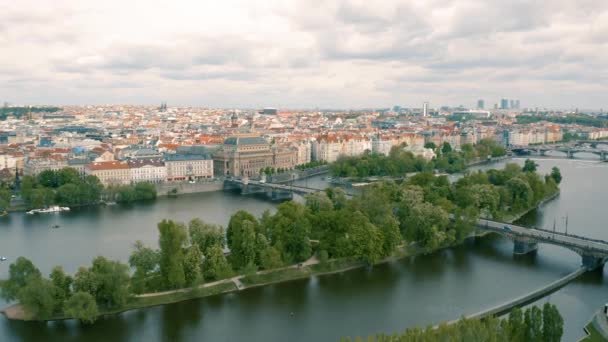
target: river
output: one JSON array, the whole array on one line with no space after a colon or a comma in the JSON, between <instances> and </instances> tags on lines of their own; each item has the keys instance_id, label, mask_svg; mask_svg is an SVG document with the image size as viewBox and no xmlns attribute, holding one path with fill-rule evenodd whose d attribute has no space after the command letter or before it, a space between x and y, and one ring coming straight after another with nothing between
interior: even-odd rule
<instances>
[{"instance_id":1,"label":"river","mask_svg":"<svg viewBox=\"0 0 608 342\"><path fill-rule=\"evenodd\" d=\"M0 341L325 341L337 341L340 336L401 331L410 326L431 324L460 317L531 291L567 274L580 266L580 256L566 249L541 244L536 255L516 257L512 255L512 241L493 235L429 255L402 260L368 269L360 269L338 274L300 280L159 307L133 311L102 319L93 325L83 325L74 321L41 323L15 322L0 318ZM18 212L0 220L0 254L11 258L0 264L0 277L7 277L9 263L20 255L28 257L46 274L55 265L61 265L70 273L82 265L88 265L93 257L101 255L126 261L134 241L143 240L146 244L157 245L156 223L164 218L186 221L197 216L209 222L226 225L230 215L239 209L245 209L257 214L276 207L275 203L252 197L217 192L159 199L151 203L80 209L67 213L29 216ZM542 172L548 172L552 166L559 166L564 177L561 196L521 219L526 224L552 228L554 220L558 230L564 230L567 216L569 233L608 240L608 231L604 225L604 203L608 203L608 164L595 161L536 159ZM542 304L548 301L557 304L565 320L565 341L575 340L582 335L582 328L594 312L607 301L608 278L603 273L589 273L537 303ZM319 187L326 184L320 176L298 184ZM478 168L503 167L503 163ZM50 229L53 224L61 225L59 229Z\"/></svg>"}]
</instances>

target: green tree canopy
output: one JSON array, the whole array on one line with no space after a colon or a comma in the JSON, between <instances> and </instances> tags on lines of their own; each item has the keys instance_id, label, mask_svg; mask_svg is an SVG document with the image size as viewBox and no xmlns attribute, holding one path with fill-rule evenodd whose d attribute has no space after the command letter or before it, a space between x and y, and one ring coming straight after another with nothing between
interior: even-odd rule
<instances>
[{"instance_id":1,"label":"green tree canopy","mask_svg":"<svg viewBox=\"0 0 608 342\"><path fill-rule=\"evenodd\" d=\"M104 308L119 308L125 304L129 295L129 283L130 279L128 266L117 261L109 260L101 256L94 259L90 268L81 267L75 275L73 288L75 292L86 292L92 295L95 299L98 305Z\"/></svg>"},{"instance_id":2,"label":"green tree canopy","mask_svg":"<svg viewBox=\"0 0 608 342\"><path fill-rule=\"evenodd\" d=\"M19 291L24 287L25 287L30 279L42 277L40 272L29 259L20 256L16 261L9 266L9 279L0 281L0 289L2 298L10 301L17 299Z\"/></svg>"},{"instance_id":3,"label":"green tree canopy","mask_svg":"<svg viewBox=\"0 0 608 342\"><path fill-rule=\"evenodd\" d=\"M184 225L170 220L163 220L158 224L160 253L160 270L164 283L167 288L182 288L185 284L185 278L183 265L184 257L183 247L187 240L187 233Z\"/></svg>"},{"instance_id":4,"label":"green tree canopy","mask_svg":"<svg viewBox=\"0 0 608 342\"><path fill-rule=\"evenodd\" d=\"M94 297L90 294L86 292L77 292L65 302L63 307L65 315L69 317L72 317L86 323L93 323L96 319L99 313L97 305Z\"/></svg>"}]
</instances>

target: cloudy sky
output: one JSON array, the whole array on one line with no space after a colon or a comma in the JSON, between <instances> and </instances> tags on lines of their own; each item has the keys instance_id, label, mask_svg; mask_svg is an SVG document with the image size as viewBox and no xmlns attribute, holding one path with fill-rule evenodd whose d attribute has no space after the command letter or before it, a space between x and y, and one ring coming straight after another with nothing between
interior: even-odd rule
<instances>
[{"instance_id":1,"label":"cloudy sky","mask_svg":"<svg viewBox=\"0 0 608 342\"><path fill-rule=\"evenodd\" d=\"M400 105L417 107L425 100L433 105L474 105L479 97L491 106L502 97L520 99L523 106L557 108L608 108L608 0L385 0L377 1L361 0L224 0L220 1L56 0L0 0L0 101L35 104L101 104L114 103L188 105L220 107L260 107L267 106L299 108L330 107L352 108Z\"/></svg>"}]
</instances>

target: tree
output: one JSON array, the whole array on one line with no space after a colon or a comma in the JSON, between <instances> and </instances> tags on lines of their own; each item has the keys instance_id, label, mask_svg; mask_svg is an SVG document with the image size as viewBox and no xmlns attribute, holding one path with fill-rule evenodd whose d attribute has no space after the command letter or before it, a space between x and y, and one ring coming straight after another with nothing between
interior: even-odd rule
<instances>
[{"instance_id":1,"label":"tree","mask_svg":"<svg viewBox=\"0 0 608 342\"><path fill-rule=\"evenodd\" d=\"M326 193L322 192L315 192L305 196L306 202L306 207L310 209L313 213L317 213L320 211L324 211L333 210L333 204L331 200Z\"/></svg>"},{"instance_id":2,"label":"tree","mask_svg":"<svg viewBox=\"0 0 608 342\"><path fill-rule=\"evenodd\" d=\"M57 188L56 193L56 200L59 205L68 206L75 206L80 204L83 202L80 196L80 190L78 185L71 183L67 183Z\"/></svg>"},{"instance_id":3,"label":"tree","mask_svg":"<svg viewBox=\"0 0 608 342\"><path fill-rule=\"evenodd\" d=\"M139 274L142 276L147 276L156 270L158 267L160 256L159 251L150 248L145 246L141 240L137 240L133 246L135 250L132 253L129 258L129 265L135 269L135 275Z\"/></svg>"},{"instance_id":4,"label":"tree","mask_svg":"<svg viewBox=\"0 0 608 342\"><path fill-rule=\"evenodd\" d=\"M384 255L383 248L383 237L381 231L368 220L361 212L357 211L353 213L343 211L341 224L345 224L348 227L346 233L337 238L338 253L342 256L353 256L370 265L376 262Z\"/></svg>"},{"instance_id":5,"label":"tree","mask_svg":"<svg viewBox=\"0 0 608 342\"><path fill-rule=\"evenodd\" d=\"M536 172L537 170L538 164L532 160L528 159L526 159L524 163L524 165L522 169L523 172Z\"/></svg>"},{"instance_id":6,"label":"tree","mask_svg":"<svg viewBox=\"0 0 608 342\"><path fill-rule=\"evenodd\" d=\"M251 265L255 265L257 251L256 247L256 239L255 224L248 220L242 220L237 228L236 222L232 226L232 232L231 241L229 245L230 251L230 259L233 269L239 270Z\"/></svg>"},{"instance_id":7,"label":"tree","mask_svg":"<svg viewBox=\"0 0 608 342\"><path fill-rule=\"evenodd\" d=\"M482 216L490 218L494 218L498 215L500 203L500 195L497 189L493 185L489 184L475 184L465 189L465 192L471 195L474 201L473 205L480 210Z\"/></svg>"},{"instance_id":8,"label":"tree","mask_svg":"<svg viewBox=\"0 0 608 342\"><path fill-rule=\"evenodd\" d=\"M556 184L560 184L562 180L562 177L560 169L557 167L553 167L550 176L555 182Z\"/></svg>"},{"instance_id":9,"label":"tree","mask_svg":"<svg viewBox=\"0 0 608 342\"><path fill-rule=\"evenodd\" d=\"M207 251L203 265L203 272L206 279L213 280L222 279L230 276L232 273L230 266L225 257L222 249L219 245L215 245L210 247Z\"/></svg>"},{"instance_id":10,"label":"tree","mask_svg":"<svg viewBox=\"0 0 608 342\"><path fill-rule=\"evenodd\" d=\"M56 299L57 303L62 303L71 296L71 286L73 282L72 277L66 274L61 266L55 266L50 275L51 282L55 286L56 290Z\"/></svg>"},{"instance_id":11,"label":"tree","mask_svg":"<svg viewBox=\"0 0 608 342\"><path fill-rule=\"evenodd\" d=\"M524 311L525 335L525 341L530 342L543 342L543 335L542 326L543 322L542 311L538 307L534 306Z\"/></svg>"},{"instance_id":12,"label":"tree","mask_svg":"<svg viewBox=\"0 0 608 342\"><path fill-rule=\"evenodd\" d=\"M191 243L197 245L202 253L204 254L209 247L216 245L218 245L223 248L225 247L225 236L224 229L218 225L207 224L199 219L192 219L189 224L188 230Z\"/></svg>"},{"instance_id":13,"label":"tree","mask_svg":"<svg viewBox=\"0 0 608 342\"><path fill-rule=\"evenodd\" d=\"M327 195L333 204L334 209L338 210L343 208L346 207L348 200L346 193L343 189L339 188L327 188L325 191Z\"/></svg>"},{"instance_id":14,"label":"tree","mask_svg":"<svg viewBox=\"0 0 608 342\"><path fill-rule=\"evenodd\" d=\"M138 200L151 200L156 198L157 197L157 193L155 185L149 182L140 182L135 185L134 189L135 193L135 198Z\"/></svg>"},{"instance_id":15,"label":"tree","mask_svg":"<svg viewBox=\"0 0 608 342\"><path fill-rule=\"evenodd\" d=\"M0 215L7 210L10 206L11 194L9 190L0 188Z\"/></svg>"},{"instance_id":16,"label":"tree","mask_svg":"<svg viewBox=\"0 0 608 342\"><path fill-rule=\"evenodd\" d=\"M523 209L528 208L534 199L534 194L530 186L527 181L521 178L517 177L509 180L506 184L506 189L509 190L511 197L511 202L515 211Z\"/></svg>"},{"instance_id":17,"label":"tree","mask_svg":"<svg viewBox=\"0 0 608 342\"><path fill-rule=\"evenodd\" d=\"M26 286L30 279L35 278L41 278L41 273L33 264L30 260L20 256L16 261L9 266L9 279L0 281L0 291L1 297L9 301L17 299L19 291Z\"/></svg>"},{"instance_id":18,"label":"tree","mask_svg":"<svg viewBox=\"0 0 608 342\"><path fill-rule=\"evenodd\" d=\"M294 202L287 202L280 204L277 211L270 221L269 226L269 234L271 238L271 245L276 246L282 253L282 258L287 262L300 262L306 260L311 256L312 250L309 238L311 231L311 224L308 218L306 207L304 205Z\"/></svg>"},{"instance_id":19,"label":"tree","mask_svg":"<svg viewBox=\"0 0 608 342\"><path fill-rule=\"evenodd\" d=\"M226 232L226 241L229 248L232 249L231 245L233 244L232 240L234 235L238 234L242 226L244 221L248 221L253 224L254 228L256 232L260 229L258 220L250 213L244 210L240 210L231 216L228 224Z\"/></svg>"},{"instance_id":20,"label":"tree","mask_svg":"<svg viewBox=\"0 0 608 342\"><path fill-rule=\"evenodd\" d=\"M526 331L524 322L523 313L520 308L515 308L509 313L508 324L509 330L508 334L511 341L516 342L524 342L525 332Z\"/></svg>"},{"instance_id":21,"label":"tree","mask_svg":"<svg viewBox=\"0 0 608 342\"><path fill-rule=\"evenodd\" d=\"M263 250L261 251L260 256L260 260L259 264L262 268L267 270L277 268L282 266L281 253L276 247L268 246Z\"/></svg>"},{"instance_id":22,"label":"tree","mask_svg":"<svg viewBox=\"0 0 608 342\"><path fill-rule=\"evenodd\" d=\"M185 278L183 264L184 259L183 246L187 239L187 234L184 225L175 222L171 220L163 220L158 224L160 253L160 272L164 283L167 288L182 288L185 283Z\"/></svg>"},{"instance_id":23,"label":"tree","mask_svg":"<svg viewBox=\"0 0 608 342\"><path fill-rule=\"evenodd\" d=\"M129 265L135 269L131 282L132 289L134 293L142 293L148 290L157 290L157 288L152 288L150 284L152 279L150 279L151 276L157 273L160 261L160 252L144 246L142 241L137 240L134 245L134 250L129 258Z\"/></svg>"},{"instance_id":24,"label":"tree","mask_svg":"<svg viewBox=\"0 0 608 342\"><path fill-rule=\"evenodd\" d=\"M129 275L128 266L117 261L112 261L100 256L94 259L90 268L81 267L75 275L73 286L75 292L86 292L92 295L95 299L99 306L106 308L119 308L125 304L129 295Z\"/></svg>"},{"instance_id":25,"label":"tree","mask_svg":"<svg viewBox=\"0 0 608 342\"><path fill-rule=\"evenodd\" d=\"M425 142L424 148L435 150L438 147L434 144L436 143L431 142L427 142L426 144Z\"/></svg>"},{"instance_id":26,"label":"tree","mask_svg":"<svg viewBox=\"0 0 608 342\"><path fill-rule=\"evenodd\" d=\"M60 303L57 300L56 287L48 280L41 277L30 277L24 287L20 289L17 298L26 311L36 319L43 319L51 317L51 316Z\"/></svg>"},{"instance_id":27,"label":"tree","mask_svg":"<svg viewBox=\"0 0 608 342\"><path fill-rule=\"evenodd\" d=\"M99 313L97 305L93 296L86 292L76 292L73 296L68 299L64 304L64 314L67 316L72 317L86 323L93 323L96 319Z\"/></svg>"},{"instance_id":28,"label":"tree","mask_svg":"<svg viewBox=\"0 0 608 342\"><path fill-rule=\"evenodd\" d=\"M542 311L543 321L543 341L552 342L557 342L561 341L563 333L563 319L560 314L556 306L549 303L545 303L543 307L543 313Z\"/></svg>"},{"instance_id":29,"label":"tree","mask_svg":"<svg viewBox=\"0 0 608 342\"><path fill-rule=\"evenodd\" d=\"M443 143L442 148L441 150L442 154L447 154L451 152L452 152L452 146L446 141L444 142Z\"/></svg>"},{"instance_id":30,"label":"tree","mask_svg":"<svg viewBox=\"0 0 608 342\"><path fill-rule=\"evenodd\" d=\"M126 185L124 186L119 186L116 190L116 201L118 202L125 203L129 203L135 201L137 198L137 194L134 188L130 186Z\"/></svg>"},{"instance_id":31,"label":"tree","mask_svg":"<svg viewBox=\"0 0 608 342\"><path fill-rule=\"evenodd\" d=\"M193 286L198 284L202 278L202 274L201 269L203 258L201 251L197 245L191 245L188 249L184 259L184 266L183 264L185 281L187 285Z\"/></svg>"}]
</instances>

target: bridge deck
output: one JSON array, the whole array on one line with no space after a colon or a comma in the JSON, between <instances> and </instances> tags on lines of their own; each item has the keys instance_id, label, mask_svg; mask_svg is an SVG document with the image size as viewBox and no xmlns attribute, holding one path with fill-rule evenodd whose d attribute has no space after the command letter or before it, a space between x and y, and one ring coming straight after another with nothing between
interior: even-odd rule
<instances>
[{"instance_id":1,"label":"bridge deck","mask_svg":"<svg viewBox=\"0 0 608 342\"><path fill-rule=\"evenodd\" d=\"M590 254L608 257L608 242L600 240L594 239L536 228L528 228L506 223L483 219L479 219L478 224L478 228L494 231L506 235L523 238L528 238L540 242L548 243L562 246L579 250Z\"/></svg>"}]
</instances>

